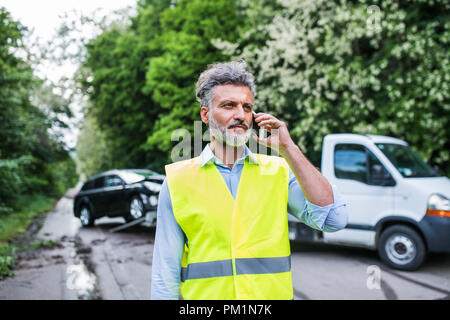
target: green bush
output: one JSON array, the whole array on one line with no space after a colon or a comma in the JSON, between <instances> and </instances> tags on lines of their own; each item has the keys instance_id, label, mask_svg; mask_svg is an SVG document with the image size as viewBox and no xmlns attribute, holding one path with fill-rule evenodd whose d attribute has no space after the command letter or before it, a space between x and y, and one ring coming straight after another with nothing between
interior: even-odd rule
<instances>
[{"instance_id":1,"label":"green bush","mask_svg":"<svg viewBox=\"0 0 450 320\"><path fill-rule=\"evenodd\" d=\"M8 276L10 277L14 276L14 272L12 270L15 266L14 258L14 254L16 249L14 246L5 245L7 246L0 246L0 280Z\"/></svg>"},{"instance_id":2,"label":"green bush","mask_svg":"<svg viewBox=\"0 0 450 320\"><path fill-rule=\"evenodd\" d=\"M21 251L38 248L39 247L50 247L55 245L55 241L35 241L28 244L26 240L22 245L25 247L16 247L17 237L21 234L26 231L32 219L38 215L46 212L52 209L55 198L49 197L38 194L36 195L24 195L18 197L16 205L21 208L20 212L13 209L11 213L0 216L0 280L5 277L15 275L12 271L15 265L14 262L14 254Z\"/></svg>"}]
</instances>

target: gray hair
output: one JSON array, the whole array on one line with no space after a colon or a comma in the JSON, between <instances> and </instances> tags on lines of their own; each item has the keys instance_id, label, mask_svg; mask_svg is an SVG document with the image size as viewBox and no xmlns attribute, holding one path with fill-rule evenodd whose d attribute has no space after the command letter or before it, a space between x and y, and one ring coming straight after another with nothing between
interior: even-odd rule
<instances>
[{"instance_id":1,"label":"gray hair","mask_svg":"<svg viewBox=\"0 0 450 320\"><path fill-rule=\"evenodd\" d=\"M206 70L202 72L196 84L196 99L200 102L200 106L205 106L209 108L212 104L213 94L213 88L219 85L231 84L247 86L250 90L254 98L255 95L255 90L254 77L250 72L246 70L246 64L244 60L236 61L222 63L220 62L209 66Z\"/></svg>"}]
</instances>

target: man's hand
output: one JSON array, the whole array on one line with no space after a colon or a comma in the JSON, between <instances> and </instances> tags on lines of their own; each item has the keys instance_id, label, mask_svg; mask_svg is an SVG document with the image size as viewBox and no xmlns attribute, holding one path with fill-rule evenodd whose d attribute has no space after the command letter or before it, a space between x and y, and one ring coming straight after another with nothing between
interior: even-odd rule
<instances>
[{"instance_id":1,"label":"man's hand","mask_svg":"<svg viewBox=\"0 0 450 320\"><path fill-rule=\"evenodd\" d=\"M290 135L286 124L269 114L261 113L256 113L255 120L261 128L262 127L272 134L266 139L261 139L253 134L253 137L257 142L274 149L278 151L286 160L297 179L307 200L312 203L319 206L325 206L334 202L333 193L331 186L327 180L309 161L293 141Z\"/></svg>"},{"instance_id":2,"label":"man's hand","mask_svg":"<svg viewBox=\"0 0 450 320\"><path fill-rule=\"evenodd\" d=\"M257 124L261 127L267 130L271 134L268 138L260 139L257 135L253 135L254 139L259 143L271 148L275 150L281 154L289 147L295 145L289 133L287 126L284 122L269 114L265 113L256 113L254 117ZM258 127L254 129L258 131Z\"/></svg>"}]
</instances>

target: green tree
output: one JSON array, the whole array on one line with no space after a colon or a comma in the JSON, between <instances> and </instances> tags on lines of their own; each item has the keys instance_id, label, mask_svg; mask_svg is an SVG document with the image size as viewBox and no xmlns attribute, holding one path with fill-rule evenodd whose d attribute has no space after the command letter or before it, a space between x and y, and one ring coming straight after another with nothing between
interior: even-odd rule
<instances>
[{"instance_id":1,"label":"green tree","mask_svg":"<svg viewBox=\"0 0 450 320\"><path fill-rule=\"evenodd\" d=\"M229 59L229 57L216 48L212 43L217 39L223 39L230 42L238 40L239 30L245 27L244 17L238 9L236 1L223 0L209 1L194 0L190 1L177 1L177 5L161 14L162 35L154 40L162 50L161 55L150 58L144 90L152 94L152 98L161 108L156 122L154 131L149 135L146 148L162 150L166 155L166 162L170 160L170 150L173 145L170 138L174 129L183 128L193 133L194 121L199 120L199 106L195 98L195 83L200 73L206 68L208 64Z\"/></svg>"},{"instance_id":2,"label":"green tree","mask_svg":"<svg viewBox=\"0 0 450 320\"><path fill-rule=\"evenodd\" d=\"M32 158L24 156L31 147L33 143L27 131L27 122L29 119L29 111L31 107L27 97L25 88L31 84L32 80L31 69L13 54L21 45L22 32L25 30L19 23L13 20L10 15L4 8L0 8L0 120L2 124L0 127L0 182L2 186L0 193L0 214L11 212L16 200L17 194L21 189L23 185L23 168Z\"/></svg>"},{"instance_id":3,"label":"green tree","mask_svg":"<svg viewBox=\"0 0 450 320\"><path fill-rule=\"evenodd\" d=\"M13 19L4 8L0 8L0 120L2 124L0 128L0 182L3 186L0 190L0 214L10 212L14 209L19 209L18 196L22 194L44 193L49 196L55 196L60 194L76 180L73 160L69 155L58 136L50 133L53 125L63 126L63 122L58 118L58 114L67 111L54 94L45 87L42 81L33 77L32 70L28 62L19 57L18 51L26 51L22 43L22 38L27 29ZM61 180L69 183L61 185Z\"/></svg>"},{"instance_id":4,"label":"green tree","mask_svg":"<svg viewBox=\"0 0 450 320\"><path fill-rule=\"evenodd\" d=\"M92 116L88 115L84 120L82 128L77 140L77 144L76 148L77 152L77 156L78 170L82 180L84 180L100 172L113 168L113 161L111 151L110 153L111 147L108 146L109 140L107 140L104 133L99 129L95 119Z\"/></svg>"},{"instance_id":5,"label":"green tree","mask_svg":"<svg viewBox=\"0 0 450 320\"><path fill-rule=\"evenodd\" d=\"M195 82L200 72L209 64L227 57L211 44L217 38L233 41L237 41L239 25L243 25L243 18L237 9L235 1L218 0L210 1L178 1L161 0L157 1L139 1L138 6L138 14L130 19L131 23L126 29L112 25L87 45L87 56L83 66L91 73L84 77L83 84L89 95L90 104L86 113L92 117L108 142L104 151L110 153L112 158L111 166L116 168L131 167L146 167L162 172L164 165L168 161L172 145L171 136L173 129L184 128L193 131L193 120L199 120L199 107L195 100ZM88 142L88 138L78 146ZM103 167L99 162L98 168Z\"/></svg>"},{"instance_id":6,"label":"green tree","mask_svg":"<svg viewBox=\"0 0 450 320\"><path fill-rule=\"evenodd\" d=\"M410 1L341 1L307 0L299 1L279 0L277 11L265 6L266 0L244 1L248 8L247 13L251 28L235 43L220 41L215 45L225 52L246 60L256 75L257 89L256 105L260 111L272 112L287 122L295 140L316 165L320 165L320 152L323 137L329 133L349 132L378 134L394 136L406 140L432 164L438 164L446 174L450 174L449 146L449 94L450 61L448 46L450 38L449 5L447 1L416 0Z\"/></svg>"},{"instance_id":7,"label":"green tree","mask_svg":"<svg viewBox=\"0 0 450 320\"><path fill-rule=\"evenodd\" d=\"M159 155L144 150L140 147L145 143L147 135L153 130L154 122L158 112L158 106L154 105L149 94L142 91L145 84L145 76L149 59L154 52L154 48L147 42L158 34L158 12L167 8L168 4L164 7L162 1L156 1L146 5L143 1L139 6L139 15L131 20L131 25L125 30L121 29L114 25L87 44L87 57L83 67L90 71L90 76L84 79L83 84L89 94L90 105L87 110L88 114L95 118L98 127L103 133L108 141L109 149L104 151L111 154L112 158L111 166L116 168L133 167L150 167L157 170L161 168L154 164ZM141 22L146 24L141 31ZM99 168L103 166L99 164Z\"/></svg>"}]
</instances>

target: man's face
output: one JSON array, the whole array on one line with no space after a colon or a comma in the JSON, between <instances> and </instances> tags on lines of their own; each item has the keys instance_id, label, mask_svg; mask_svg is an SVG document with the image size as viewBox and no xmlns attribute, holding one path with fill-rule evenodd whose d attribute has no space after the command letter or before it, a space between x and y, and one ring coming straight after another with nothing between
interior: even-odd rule
<instances>
[{"instance_id":1,"label":"man's face","mask_svg":"<svg viewBox=\"0 0 450 320\"><path fill-rule=\"evenodd\" d=\"M253 96L250 90L247 86L243 86L228 84L214 87L211 111L207 108L203 107L201 112L203 122L207 119L213 136L220 141L232 146L240 146L246 143L252 134L251 130L253 103Z\"/></svg>"}]
</instances>

